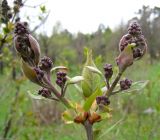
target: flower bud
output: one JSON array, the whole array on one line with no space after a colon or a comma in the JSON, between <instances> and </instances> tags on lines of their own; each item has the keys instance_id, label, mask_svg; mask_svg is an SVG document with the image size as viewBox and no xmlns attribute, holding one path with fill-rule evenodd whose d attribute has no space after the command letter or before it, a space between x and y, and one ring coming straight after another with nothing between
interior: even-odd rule
<instances>
[{"instance_id":1,"label":"flower bud","mask_svg":"<svg viewBox=\"0 0 160 140\"><path fill-rule=\"evenodd\" d=\"M36 73L36 74L38 81L42 82L40 81L42 81L44 76L44 72L39 68L36 68L35 66L34 70Z\"/></svg>"},{"instance_id":2,"label":"flower bud","mask_svg":"<svg viewBox=\"0 0 160 140\"><path fill-rule=\"evenodd\" d=\"M133 22L131 22L128 28L128 33L133 36L135 36L142 35L142 31L140 25L135 21Z\"/></svg>"},{"instance_id":3,"label":"flower bud","mask_svg":"<svg viewBox=\"0 0 160 140\"><path fill-rule=\"evenodd\" d=\"M2 15L5 22L9 21L7 20L11 18L11 14L10 9L11 9L8 4L7 0L3 0L1 4L0 2L1 6L0 5L1 9L0 11ZM9 15L8 16L8 14L9 14Z\"/></svg>"},{"instance_id":4,"label":"flower bud","mask_svg":"<svg viewBox=\"0 0 160 140\"><path fill-rule=\"evenodd\" d=\"M12 14L13 13L9 12L8 11L7 16L10 20L12 18Z\"/></svg>"},{"instance_id":5,"label":"flower bud","mask_svg":"<svg viewBox=\"0 0 160 140\"><path fill-rule=\"evenodd\" d=\"M130 88L132 84L132 81L128 79L124 79L126 80L121 80L120 82L120 86L121 90L126 90Z\"/></svg>"},{"instance_id":6,"label":"flower bud","mask_svg":"<svg viewBox=\"0 0 160 140\"><path fill-rule=\"evenodd\" d=\"M74 122L77 123L83 123L85 121L83 115L78 115L80 116L76 116L74 119Z\"/></svg>"},{"instance_id":7,"label":"flower bud","mask_svg":"<svg viewBox=\"0 0 160 140\"><path fill-rule=\"evenodd\" d=\"M36 65L37 66L40 60L40 54L41 56L40 52L40 48L39 44L35 38L29 34L28 36L30 44L31 49L33 52L33 58Z\"/></svg>"},{"instance_id":8,"label":"flower bud","mask_svg":"<svg viewBox=\"0 0 160 140\"><path fill-rule=\"evenodd\" d=\"M105 106L110 104L109 98L105 96L98 96L97 95L96 100L97 105L101 105L99 104L104 105L105 105Z\"/></svg>"},{"instance_id":9,"label":"flower bud","mask_svg":"<svg viewBox=\"0 0 160 140\"><path fill-rule=\"evenodd\" d=\"M15 27L15 31L14 42L16 51L19 53L23 60L29 64L31 66L37 66L39 62L40 58L40 48L38 43L35 39L35 38L30 35L28 31L27 26L25 22L21 23L22 22L18 22Z\"/></svg>"},{"instance_id":10,"label":"flower bud","mask_svg":"<svg viewBox=\"0 0 160 140\"><path fill-rule=\"evenodd\" d=\"M56 73L57 77L56 83L59 87L63 88L67 80L66 76L67 74L67 73L60 71L58 73L57 71L57 75Z\"/></svg>"},{"instance_id":11,"label":"flower bud","mask_svg":"<svg viewBox=\"0 0 160 140\"><path fill-rule=\"evenodd\" d=\"M128 66L132 65L134 60L138 60L138 59L142 58L142 57L146 52L147 48L147 44L143 35L142 36L142 32L141 28L137 22L132 22L129 27L128 29L128 33L122 37L119 43L119 48L120 54L116 59L117 64L119 67L119 69L121 72L125 70Z\"/></svg>"},{"instance_id":12,"label":"flower bud","mask_svg":"<svg viewBox=\"0 0 160 140\"><path fill-rule=\"evenodd\" d=\"M121 39L119 43L119 51L122 52L126 46L129 46L127 45L133 43L132 39L132 35L128 34L127 34L125 35L121 38Z\"/></svg>"},{"instance_id":13,"label":"flower bud","mask_svg":"<svg viewBox=\"0 0 160 140\"><path fill-rule=\"evenodd\" d=\"M142 50L140 48L137 48L133 49L133 57L136 58L141 57L143 54Z\"/></svg>"},{"instance_id":14,"label":"flower bud","mask_svg":"<svg viewBox=\"0 0 160 140\"><path fill-rule=\"evenodd\" d=\"M40 61L41 65L39 66L40 68L41 69L47 72L50 72L51 69L53 64L51 59L49 57L45 56L41 59L41 63Z\"/></svg>"},{"instance_id":15,"label":"flower bud","mask_svg":"<svg viewBox=\"0 0 160 140\"><path fill-rule=\"evenodd\" d=\"M39 90L38 93L40 95L46 98L52 97L51 96L51 91L45 88L43 88Z\"/></svg>"},{"instance_id":16,"label":"flower bud","mask_svg":"<svg viewBox=\"0 0 160 140\"><path fill-rule=\"evenodd\" d=\"M113 73L112 66L111 64L105 64L104 69L105 73L105 77L107 81L108 80L112 77Z\"/></svg>"},{"instance_id":17,"label":"flower bud","mask_svg":"<svg viewBox=\"0 0 160 140\"><path fill-rule=\"evenodd\" d=\"M101 116L95 112L94 112L90 115L92 116L89 116L88 120L90 124L94 124L93 123L101 121Z\"/></svg>"}]
</instances>

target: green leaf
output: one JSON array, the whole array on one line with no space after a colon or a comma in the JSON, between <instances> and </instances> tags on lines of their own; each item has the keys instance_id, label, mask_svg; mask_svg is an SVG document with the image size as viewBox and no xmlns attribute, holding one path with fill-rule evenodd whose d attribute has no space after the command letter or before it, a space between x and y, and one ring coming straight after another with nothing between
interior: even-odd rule
<instances>
[{"instance_id":1,"label":"green leaf","mask_svg":"<svg viewBox=\"0 0 160 140\"><path fill-rule=\"evenodd\" d=\"M83 76L76 76L72 78L66 83L69 84L75 84L83 80L84 80Z\"/></svg>"},{"instance_id":2,"label":"green leaf","mask_svg":"<svg viewBox=\"0 0 160 140\"><path fill-rule=\"evenodd\" d=\"M7 26L10 32L11 31L14 29L14 24L12 22L8 22L8 26Z\"/></svg>"},{"instance_id":3,"label":"green leaf","mask_svg":"<svg viewBox=\"0 0 160 140\"><path fill-rule=\"evenodd\" d=\"M44 6L40 6L40 8L43 14L44 13L46 12L46 7Z\"/></svg>"},{"instance_id":4,"label":"green leaf","mask_svg":"<svg viewBox=\"0 0 160 140\"><path fill-rule=\"evenodd\" d=\"M88 111L91 107L93 103L97 96L103 95L102 94L102 92L100 88L96 88L98 89L88 98L87 99L84 104L83 109L86 111Z\"/></svg>"},{"instance_id":5,"label":"green leaf","mask_svg":"<svg viewBox=\"0 0 160 140\"><path fill-rule=\"evenodd\" d=\"M2 60L3 56L3 54L0 54L0 60Z\"/></svg>"},{"instance_id":6,"label":"green leaf","mask_svg":"<svg viewBox=\"0 0 160 140\"><path fill-rule=\"evenodd\" d=\"M68 68L64 66L55 66L57 67L53 67L51 70L51 72L58 70L68 70Z\"/></svg>"},{"instance_id":7,"label":"green leaf","mask_svg":"<svg viewBox=\"0 0 160 140\"><path fill-rule=\"evenodd\" d=\"M85 97L89 97L92 93L94 93L96 89L100 86L100 76L95 73L91 72L91 70L88 69L92 67L92 69L93 71L93 68L95 68L94 71L96 68L96 64L95 66L94 62L92 58L92 50L89 50L87 53L87 59L82 72L82 77L83 75L84 79L81 83L82 88L83 92L83 94ZM89 68L85 67L87 66L91 66Z\"/></svg>"},{"instance_id":8,"label":"green leaf","mask_svg":"<svg viewBox=\"0 0 160 140\"><path fill-rule=\"evenodd\" d=\"M11 31L6 27L4 27L3 30L4 34L7 34Z\"/></svg>"},{"instance_id":9,"label":"green leaf","mask_svg":"<svg viewBox=\"0 0 160 140\"><path fill-rule=\"evenodd\" d=\"M109 128L104 131L98 138L97 140L102 140L102 136L103 137L112 130L119 124L123 121L123 118L118 121L113 125Z\"/></svg>"},{"instance_id":10,"label":"green leaf","mask_svg":"<svg viewBox=\"0 0 160 140\"><path fill-rule=\"evenodd\" d=\"M149 84L149 80L145 80L147 81L141 81L133 82L130 88L126 90L121 91L121 93L132 93L135 92L133 93L137 92L137 93L144 88ZM107 91L106 85L105 87L101 88L102 92L102 93L106 93ZM120 89L120 85L118 83L116 87L115 86L115 91Z\"/></svg>"},{"instance_id":11,"label":"green leaf","mask_svg":"<svg viewBox=\"0 0 160 140\"><path fill-rule=\"evenodd\" d=\"M11 34L9 35L8 33L8 36L6 38L6 42L8 42L8 43L12 41L13 39L13 35Z\"/></svg>"},{"instance_id":12,"label":"green leaf","mask_svg":"<svg viewBox=\"0 0 160 140\"><path fill-rule=\"evenodd\" d=\"M3 35L1 33L0 36L0 40L3 39Z\"/></svg>"},{"instance_id":13,"label":"green leaf","mask_svg":"<svg viewBox=\"0 0 160 140\"><path fill-rule=\"evenodd\" d=\"M135 47L135 43L131 43L133 44L128 44L128 46L124 48L124 49L116 59L117 65L118 63L119 71L122 72L128 67L133 64L134 58L133 57L133 53L132 49Z\"/></svg>"},{"instance_id":14,"label":"green leaf","mask_svg":"<svg viewBox=\"0 0 160 140\"><path fill-rule=\"evenodd\" d=\"M100 115L102 120L104 120L110 118L111 118L111 114L106 112L103 112L98 114Z\"/></svg>"},{"instance_id":15,"label":"green leaf","mask_svg":"<svg viewBox=\"0 0 160 140\"><path fill-rule=\"evenodd\" d=\"M78 84L74 84L74 86L78 92L82 93L82 91L81 86L80 88ZM71 79L68 75L67 78L68 80L72 80Z\"/></svg>"},{"instance_id":16,"label":"green leaf","mask_svg":"<svg viewBox=\"0 0 160 140\"><path fill-rule=\"evenodd\" d=\"M32 67L27 63L22 60L22 69L25 76L30 80L35 83L39 83L37 79L37 76L35 70L32 68L34 67Z\"/></svg>"},{"instance_id":17,"label":"green leaf","mask_svg":"<svg viewBox=\"0 0 160 140\"><path fill-rule=\"evenodd\" d=\"M34 99L41 100L42 99L46 99L42 96L37 94L37 92L35 93L31 93L31 91L27 91L30 97Z\"/></svg>"},{"instance_id":18,"label":"green leaf","mask_svg":"<svg viewBox=\"0 0 160 140\"><path fill-rule=\"evenodd\" d=\"M74 114L73 110L67 110L63 112L62 115L62 119L66 124L70 124L74 122L73 119L74 121Z\"/></svg>"},{"instance_id":19,"label":"green leaf","mask_svg":"<svg viewBox=\"0 0 160 140\"><path fill-rule=\"evenodd\" d=\"M86 66L86 68L88 68L91 72L99 74L101 76L102 76L102 72L98 69L95 67L90 66Z\"/></svg>"}]
</instances>

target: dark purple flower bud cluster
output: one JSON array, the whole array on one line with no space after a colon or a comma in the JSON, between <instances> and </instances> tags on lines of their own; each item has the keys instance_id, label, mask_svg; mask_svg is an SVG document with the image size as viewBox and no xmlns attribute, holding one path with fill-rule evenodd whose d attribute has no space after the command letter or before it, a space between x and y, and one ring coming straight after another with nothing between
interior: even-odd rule
<instances>
[{"instance_id":1,"label":"dark purple flower bud cluster","mask_svg":"<svg viewBox=\"0 0 160 140\"><path fill-rule=\"evenodd\" d=\"M20 17L17 17L15 20L16 24L18 22L20 22Z\"/></svg>"},{"instance_id":2,"label":"dark purple flower bud cluster","mask_svg":"<svg viewBox=\"0 0 160 140\"><path fill-rule=\"evenodd\" d=\"M24 61L31 61L34 56L33 52L30 47L30 44L28 36L24 35L18 35L16 39L16 44L15 45L16 49L20 54L22 57ZM31 63L33 63L32 61Z\"/></svg>"},{"instance_id":3,"label":"dark purple flower bud cluster","mask_svg":"<svg viewBox=\"0 0 160 140\"><path fill-rule=\"evenodd\" d=\"M109 98L105 96L98 96L97 95L96 100L97 105L105 105L105 106L110 104Z\"/></svg>"},{"instance_id":4,"label":"dark purple flower bud cluster","mask_svg":"<svg viewBox=\"0 0 160 140\"><path fill-rule=\"evenodd\" d=\"M130 80L126 78L125 80L121 80L120 82L120 86L121 90L126 90L130 88L132 84L132 80Z\"/></svg>"},{"instance_id":5,"label":"dark purple flower bud cluster","mask_svg":"<svg viewBox=\"0 0 160 140\"><path fill-rule=\"evenodd\" d=\"M24 4L23 4L22 0L14 0L13 4L14 4L13 10L14 8L14 13L18 13L20 9Z\"/></svg>"},{"instance_id":6,"label":"dark purple flower bud cluster","mask_svg":"<svg viewBox=\"0 0 160 140\"><path fill-rule=\"evenodd\" d=\"M40 95L46 98L48 98L52 96L51 93L51 91L45 88L43 88L39 90L38 93Z\"/></svg>"},{"instance_id":7,"label":"dark purple flower bud cluster","mask_svg":"<svg viewBox=\"0 0 160 140\"><path fill-rule=\"evenodd\" d=\"M2 2L1 9L1 15L2 13L1 21L4 23L8 22L10 18L11 20L12 16L10 5L9 7L7 0L3 0Z\"/></svg>"},{"instance_id":8,"label":"dark purple flower bud cluster","mask_svg":"<svg viewBox=\"0 0 160 140\"><path fill-rule=\"evenodd\" d=\"M136 22L132 22L129 27L128 30L128 34L124 35L121 39L119 45L119 49L121 53L124 49L124 48L128 46L128 44L130 44L135 43L136 45L136 47L135 51L133 48L133 58L135 59L140 58L145 54L147 46L144 36L142 35L142 31L140 25ZM138 47L138 50L136 50L137 49Z\"/></svg>"},{"instance_id":9,"label":"dark purple flower bud cluster","mask_svg":"<svg viewBox=\"0 0 160 140\"><path fill-rule=\"evenodd\" d=\"M40 48L39 44L35 38L30 34L29 33L28 28L28 24L25 22L17 22L15 28L14 42L15 48L20 55L23 59L26 62L31 66L38 66L40 59Z\"/></svg>"},{"instance_id":10,"label":"dark purple flower bud cluster","mask_svg":"<svg viewBox=\"0 0 160 140\"><path fill-rule=\"evenodd\" d=\"M45 71L50 71L53 65L52 61L49 57L45 56L41 59L41 65L39 66L40 68L41 69Z\"/></svg>"},{"instance_id":11,"label":"dark purple flower bud cluster","mask_svg":"<svg viewBox=\"0 0 160 140\"><path fill-rule=\"evenodd\" d=\"M24 51L27 49L29 45L29 41L27 36L22 36L24 37L20 36L17 38L17 41L18 45L17 50L21 50L22 49Z\"/></svg>"},{"instance_id":12,"label":"dark purple flower bud cluster","mask_svg":"<svg viewBox=\"0 0 160 140\"><path fill-rule=\"evenodd\" d=\"M27 23L25 22L17 22L17 24L16 24L14 33L18 35L30 34L29 33L27 26Z\"/></svg>"},{"instance_id":13,"label":"dark purple flower bud cluster","mask_svg":"<svg viewBox=\"0 0 160 140\"><path fill-rule=\"evenodd\" d=\"M135 36L143 34L142 33L142 31L140 25L136 22L132 22L129 27L128 29L128 33L131 35Z\"/></svg>"},{"instance_id":14,"label":"dark purple flower bud cluster","mask_svg":"<svg viewBox=\"0 0 160 140\"><path fill-rule=\"evenodd\" d=\"M23 4L22 0L14 0L13 4L14 2L14 5L18 5L22 7L23 5Z\"/></svg>"},{"instance_id":15,"label":"dark purple flower bud cluster","mask_svg":"<svg viewBox=\"0 0 160 140\"><path fill-rule=\"evenodd\" d=\"M60 72L57 72L56 76L57 74L57 78L56 83L59 87L64 88L64 86L67 80L67 76L66 78L67 73L62 71L58 71Z\"/></svg>"},{"instance_id":16,"label":"dark purple flower bud cluster","mask_svg":"<svg viewBox=\"0 0 160 140\"><path fill-rule=\"evenodd\" d=\"M108 80L112 77L113 73L112 66L111 64L105 64L104 68L105 74L104 73L106 80Z\"/></svg>"},{"instance_id":17,"label":"dark purple flower bud cluster","mask_svg":"<svg viewBox=\"0 0 160 140\"><path fill-rule=\"evenodd\" d=\"M142 50L140 48L137 48L133 49L133 57L136 58L141 57L143 54Z\"/></svg>"},{"instance_id":18,"label":"dark purple flower bud cluster","mask_svg":"<svg viewBox=\"0 0 160 140\"><path fill-rule=\"evenodd\" d=\"M119 46L120 44L120 51L122 52L127 45L133 43L132 36L133 35L127 34L123 36L121 40Z\"/></svg>"},{"instance_id":19,"label":"dark purple flower bud cluster","mask_svg":"<svg viewBox=\"0 0 160 140\"><path fill-rule=\"evenodd\" d=\"M36 67L35 69L34 67L34 70L36 73L38 81L42 81L43 77L44 77L44 73L41 69Z\"/></svg>"}]
</instances>

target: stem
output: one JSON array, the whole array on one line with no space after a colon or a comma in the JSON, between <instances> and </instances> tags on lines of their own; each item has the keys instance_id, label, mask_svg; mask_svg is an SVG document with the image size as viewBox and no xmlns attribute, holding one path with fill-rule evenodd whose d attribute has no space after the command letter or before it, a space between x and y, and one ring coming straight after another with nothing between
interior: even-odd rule
<instances>
[{"instance_id":1,"label":"stem","mask_svg":"<svg viewBox=\"0 0 160 140\"><path fill-rule=\"evenodd\" d=\"M107 95L108 97L112 95L112 92L120 79L123 73L124 72L119 72L111 86L107 93Z\"/></svg>"},{"instance_id":2,"label":"stem","mask_svg":"<svg viewBox=\"0 0 160 140\"><path fill-rule=\"evenodd\" d=\"M107 78L106 82L106 86L108 90L110 87L109 80Z\"/></svg>"},{"instance_id":3,"label":"stem","mask_svg":"<svg viewBox=\"0 0 160 140\"><path fill-rule=\"evenodd\" d=\"M72 108L72 107L66 98L61 96L61 95L57 89L53 86L52 85L51 90L60 101L68 108Z\"/></svg>"},{"instance_id":4,"label":"stem","mask_svg":"<svg viewBox=\"0 0 160 140\"><path fill-rule=\"evenodd\" d=\"M2 49L5 43L5 39L8 37L9 33L5 35L1 40L1 44L0 49ZM13 22L16 16L16 12L13 16L12 20L10 21ZM7 23L6 26L8 26Z\"/></svg>"},{"instance_id":5,"label":"stem","mask_svg":"<svg viewBox=\"0 0 160 140\"><path fill-rule=\"evenodd\" d=\"M61 96L64 97L68 86L67 83L61 90Z\"/></svg>"},{"instance_id":6,"label":"stem","mask_svg":"<svg viewBox=\"0 0 160 140\"><path fill-rule=\"evenodd\" d=\"M84 124L84 125L86 132L87 136L87 140L93 140L93 131L92 124L89 123L89 121L85 121Z\"/></svg>"},{"instance_id":7,"label":"stem","mask_svg":"<svg viewBox=\"0 0 160 140\"><path fill-rule=\"evenodd\" d=\"M54 93L54 94L59 100L60 101L68 108L72 108L71 104L69 102L65 97L61 96L61 94L51 83L48 79L47 77L43 77L45 78L43 79L45 83L47 86L47 87L42 84L41 86L45 87L46 88L47 88Z\"/></svg>"}]
</instances>

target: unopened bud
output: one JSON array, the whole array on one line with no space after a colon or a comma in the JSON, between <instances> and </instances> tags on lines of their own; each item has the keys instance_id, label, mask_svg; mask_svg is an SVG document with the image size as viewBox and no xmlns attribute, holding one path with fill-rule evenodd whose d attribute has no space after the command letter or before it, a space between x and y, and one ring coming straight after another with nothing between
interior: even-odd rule
<instances>
[{"instance_id":1,"label":"unopened bud","mask_svg":"<svg viewBox=\"0 0 160 140\"><path fill-rule=\"evenodd\" d=\"M111 64L105 64L104 68L105 74L104 73L106 80L108 80L112 77L113 73L112 66Z\"/></svg>"},{"instance_id":2,"label":"unopened bud","mask_svg":"<svg viewBox=\"0 0 160 140\"><path fill-rule=\"evenodd\" d=\"M133 23L132 21L128 29L128 33L134 36L137 36L142 34L142 31L140 26L135 20Z\"/></svg>"},{"instance_id":3,"label":"unopened bud","mask_svg":"<svg viewBox=\"0 0 160 140\"><path fill-rule=\"evenodd\" d=\"M56 76L57 74L57 78L56 83L59 87L63 88L67 80L66 75L68 74L64 72L59 71L61 72L57 72Z\"/></svg>"},{"instance_id":4,"label":"unopened bud","mask_svg":"<svg viewBox=\"0 0 160 140\"><path fill-rule=\"evenodd\" d=\"M83 123L84 121L84 117L81 115L80 115L76 117L75 116L74 121L76 123Z\"/></svg>"},{"instance_id":5,"label":"unopened bud","mask_svg":"<svg viewBox=\"0 0 160 140\"><path fill-rule=\"evenodd\" d=\"M110 104L109 98L105 96L98 96L97 95L96 100L97 105L101 105L99 104L105 105L105 106Z\"/></svg>"},{"instance_id":6,"label":"unopened bud","mask_svg":"<svg viewBox=\"0 0 160 140\"><path fill-rule=\"evenodd\" d=\"M128 79L124 79L126 80L121 80L120 82L120 86L121 90L126 90L130 88L132 84L132 81Z\"/></svg>"},{"instance_id":7,"label":"unopened bud","mask_svg":"<svg viewBox=\"0 0 160 140\"><path fill-rule=\"evenodd\" d=\"M51 96L51 91L45 88L43 88L39 90L38 93L40 95L46 98L52 97Z\"/></svg>"},{"instance_id":8,"label":"unopened bud","mask_svg":"<svg viewBox=\"0 0 160 140\"><path fill-rule=\"evenodd\" d=\"M93 124L93 123L101 121L101 116L95 112L93 112L89 118L88 117L88 121L91 123L89 124Z\"/></svg>"},{"instance_id":9,"label":"unopened bud","mask_svg":"<svg viewBox=\"0 0 160 140\"><path fill-rule=\"evenodd\" d=\"M39 62L40 58L40 48L38 43L34 37L29 34L27 27L24 21L23 23L19 22L16 24L15 31L14 42L16 51L19 53L23 60L29 64L31 66L37 66Z\"/></svg>"},{"instance_id":10,"label":"unopened bud","mask_svg":"<svg viewBox=\"0 0 160 140\"><path fill-rule=\"evenodd\" d=\"M45 56L41 59L40 64L41 62L40 68L45 71L48 72L51 70L53 64L51 59L49 57Z\"/></svg>"}]
</instances>

